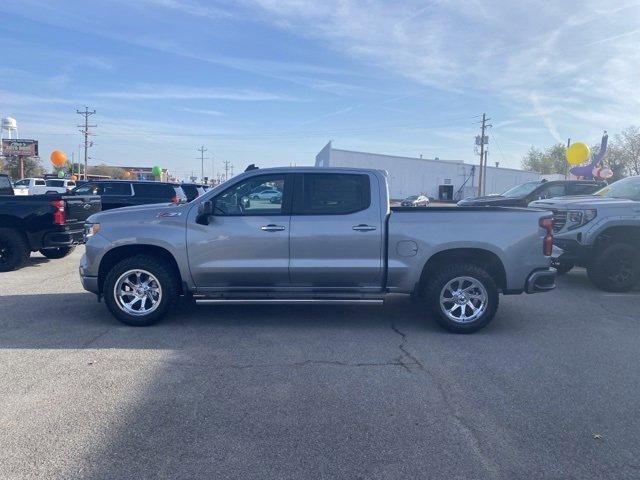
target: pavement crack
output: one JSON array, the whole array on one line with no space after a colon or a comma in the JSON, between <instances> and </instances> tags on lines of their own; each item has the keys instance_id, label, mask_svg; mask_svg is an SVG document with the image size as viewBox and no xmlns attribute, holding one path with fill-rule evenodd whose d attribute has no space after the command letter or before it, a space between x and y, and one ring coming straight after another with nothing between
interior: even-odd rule
<instances>
[{"instance_id":1,"label":"pavement crack","mask_svg":"<svg viewBox=\"0 0 640 480\"><path fill-rule=\"evenodd\" d=\"M192 362L186 362L169 360L165 362L175 366L194 367L203 367L217 369L236 369L241 370L257 368L300 368L317 365L355 368L362 367L375 367L398 366L406 369L408 366L415 365L415 363L397 360L378 362L356 362L354 363L330 360L306 360L298 362L282 363L261 363L239 364L215 364Z\"/></svg>"},{"instance_id":2,"label":"pavement crack","mask_svg":"<svg viewBox=\"0 0 640 480\"><path fill-rule=\"evenodd\" d=\"M398 347L403 354L396 358L400 365L408 371L411 372L410 366L415 366L421 370L425 370L424 365L410 352L408 350L406 346L407 342L407 335L399 329L396 325L392 323L390 327L394 332L400 336L402 340Z\"/></svg>"}]
</instances>

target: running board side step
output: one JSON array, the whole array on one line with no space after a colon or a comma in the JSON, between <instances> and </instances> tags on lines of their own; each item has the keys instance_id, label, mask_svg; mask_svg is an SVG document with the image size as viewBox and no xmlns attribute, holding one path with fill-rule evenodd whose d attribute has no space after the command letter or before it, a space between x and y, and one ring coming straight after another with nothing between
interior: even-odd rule
<instances>
[{"instance_id":1,"label":"running board side step","mask_svg":"<svg viewBox=\"0 0 640 480\"><path fill-rule=\"evenodd\" d=\"M226 304L274 304L278 305L295 304L326 304L339 304L341 305L352 304L383 305L384 299L291 299L257 298L249 299L227 298L195 298L196 304L201 305Z\"/></svg>"}]
</instances>

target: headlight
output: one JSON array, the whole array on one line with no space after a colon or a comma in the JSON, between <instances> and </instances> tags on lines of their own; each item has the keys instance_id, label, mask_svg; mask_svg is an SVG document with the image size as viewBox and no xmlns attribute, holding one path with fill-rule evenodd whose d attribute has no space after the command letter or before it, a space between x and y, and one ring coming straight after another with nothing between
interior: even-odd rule
<instances>
[{"instance_id":1,"label":"headlight","mask_svg":"<svg viewBox=\"0 0 640 480\"><path fill-rule=\"evenodd\" d=\"M85 226L85 238L89 238L96 234L100 231L100 224L98 223L86 223Z\"/></svg>"},{"instance_id":2,"label":"headlight","mask_svg":"<svg viewBox=\"0 0 640 480\"><path fill-rule=\"evenodd\" d=\"M569 230L575 229L580 227L588 223L594 219L597 215L597 209L587 209L585 210L573 210L569 211L567 217L569 226L568 227Z\"/></svg>"}]
</instances>

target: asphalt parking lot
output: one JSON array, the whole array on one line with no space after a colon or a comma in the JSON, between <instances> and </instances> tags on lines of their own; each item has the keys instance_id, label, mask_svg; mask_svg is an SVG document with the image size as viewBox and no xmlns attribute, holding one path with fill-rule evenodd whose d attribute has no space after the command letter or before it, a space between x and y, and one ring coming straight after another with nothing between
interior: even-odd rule
<instances>
[{"instance_id":1,"label":"asphalt parking lot","mask_svg":"<svg viewBox=\"0 0 640 480\"><path fill-rule=\"evenodd\" d=\"M24 270L0 274L0 479L136 478L285 479L337 478L344 479L520 479L640 478L640 292L606 295L590 285L583 270L577 270L560 279L558 290L548 294L503 297L497 317L487 329L467 337L441 331L410 301L394 297L382 307L338 306L184 306L166 322L151 328L130 328L116 322L94 296L82 291L77 274L81 248L70 257L50 262L36 254Z\"/></svg>"}]
</instances>

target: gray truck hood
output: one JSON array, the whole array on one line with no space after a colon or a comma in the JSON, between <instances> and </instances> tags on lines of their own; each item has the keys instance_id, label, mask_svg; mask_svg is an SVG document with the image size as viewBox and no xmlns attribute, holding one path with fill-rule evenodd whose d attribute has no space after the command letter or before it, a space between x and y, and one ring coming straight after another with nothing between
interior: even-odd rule
<instances>
[{"instance_id":1,"label":"gray truck hood","mask_svg":"<svg viewBox=\"0 0 640 480\"><path fill-rule=\"evenodd\" d=\"M617 198L601 197L593 195L587 195L583 196L559 197L549 199L539 200L530 203L528 207L551 209L583 209L603 207L628 207L640 205L640 202L627 199Z\"/></svg>"}]
</instances>

